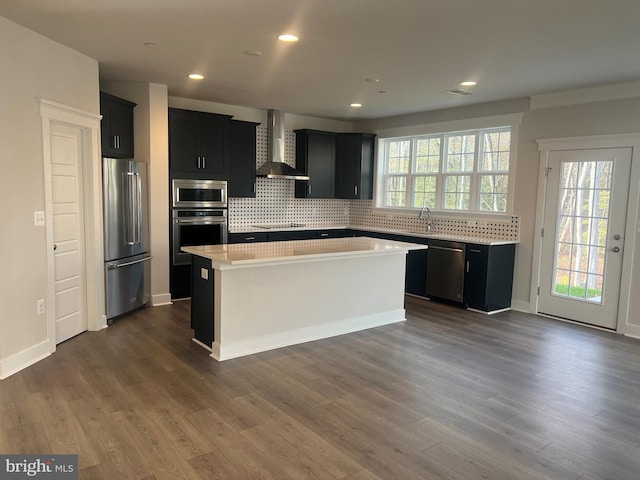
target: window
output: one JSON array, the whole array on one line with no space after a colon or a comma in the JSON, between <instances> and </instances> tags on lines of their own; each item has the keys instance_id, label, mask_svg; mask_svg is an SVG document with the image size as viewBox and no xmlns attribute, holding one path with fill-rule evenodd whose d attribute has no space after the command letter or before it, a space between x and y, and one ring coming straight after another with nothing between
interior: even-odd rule
<instances>
[{"instance_id":1,"label":"window","mask_svg":"<svg viewBox=\"0 0 640 480\"><path fill-rule=\"evenodd\" d=\"M376 206L382 208L418 209L426 206L432 209L502 213L507 212L508 204L512 128L510 126L467 131L381 139L379 146L381 167L378 176L378 190L376 196Z\"/></svg>"}]
</instances>

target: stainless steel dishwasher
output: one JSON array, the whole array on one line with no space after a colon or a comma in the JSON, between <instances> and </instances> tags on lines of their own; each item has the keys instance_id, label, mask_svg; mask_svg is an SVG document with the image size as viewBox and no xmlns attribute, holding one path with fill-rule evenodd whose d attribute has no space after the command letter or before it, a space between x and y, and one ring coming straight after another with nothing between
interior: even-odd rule
<instances>
[{"instance_id":1,"label":"stainless steel dishwasher","mask_svg":"<svg viewBox=\"0 0 640 480\"><path fill-rule=\"evenodd\" d=\"M464 294L465 256L465 244L458 242L430 239L427 254L426 293L428 297L433 297L440 298L462 303Z\"/></svg>"}]
</instances>

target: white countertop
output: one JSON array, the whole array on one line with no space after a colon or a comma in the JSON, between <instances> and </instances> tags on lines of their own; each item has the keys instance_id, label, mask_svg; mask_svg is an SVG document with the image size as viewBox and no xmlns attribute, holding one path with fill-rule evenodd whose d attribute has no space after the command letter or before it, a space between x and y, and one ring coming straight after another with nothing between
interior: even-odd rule
<instances>
[{"instance_id":1,"label":"white countertop","mask_svg":"<svg viewBox=\"0 0 640 480\"><path fill-rule=\"evenodd\" d=\"M468 236L457 234L431 233L414 231L394 230L384 230L366 227L348 227L358 230L363 231L382 232L401 235L431 239L445 240L484 245L497 245L518 244L519 240L510 240L491 238Z\"/></svg>"},{"instance_id":2,"label":"white countertop","mask_svg":"<svg viewBox=\"0 0 640 480\"><path fill-rule=\"evenodd\" d=\"M214 268L228 268L234 266L243 266L274 263L286 261L303 261L326 258L334 258L342 256L356 256L398 253L428 248L424 245L365 237L350 237L346 238L336 238L301 240L214 245L185 247L181 248L185 252L205 258L211 259Z\"/></svg>"},{"instance_id":3,"label":"white countertop","mask_svg":"<svg viewBox=\"0 0 640 480\"><path fill-rule=\"evenodd\" d=\"M282 228L278 228L275 224L272 228L257 228L259 227L246 228L230 231L230 233L253 233L258 232L281 231L312 230L320 230L343 229L347 228L355 230L402 235L430 239L436 239L453 241L483 245L497 245L518 244L519 240L510 240L461 235L461 234L427 233L426 231L415 231L388 229L382 229L370 227L356 226L299 226Z\"/></svg>"}]
</instances>

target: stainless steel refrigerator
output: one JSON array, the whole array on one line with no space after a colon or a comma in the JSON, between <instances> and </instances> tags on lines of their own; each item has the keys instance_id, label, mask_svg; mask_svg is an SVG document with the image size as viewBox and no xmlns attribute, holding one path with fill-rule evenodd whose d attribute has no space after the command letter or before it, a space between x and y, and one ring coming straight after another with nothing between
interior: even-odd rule
<instances>
[{"instance_id":1,"label":"stainless steel refrigerator","mask_svg":"<svg viewBox=\"0 0 640 480\"><path fill-rule=\"evenodd\" d=\"M103 158L103 176L106 289L106 303L107 319L110 324L113 319L149 303L150 296L150 263L149 242L147 165L143 162L127 159Z\"/></svg>"}]
</instances>

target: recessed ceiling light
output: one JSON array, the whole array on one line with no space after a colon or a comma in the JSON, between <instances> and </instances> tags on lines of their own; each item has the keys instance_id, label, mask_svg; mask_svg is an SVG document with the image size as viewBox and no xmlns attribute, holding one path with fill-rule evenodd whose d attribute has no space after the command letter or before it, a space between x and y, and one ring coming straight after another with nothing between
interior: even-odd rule
<instances>
[{"instance_id":1,"label":"recessed ceiling light","mask_svg":"<svg viewBox=\"0 0 640 480\"><path fill-rule=\"evenodd\" d=\"M157 44L153 42L144 42L144 46L147 47L155 47Z\"/></svg>"},{"instance_id":2,"label":"recessed ceiling light","mask_svg":"<svg viewBox=\"0 0 640 480\"><path fill-rule=\"evenodd\" d=\"M474 81L465 81L460 83L461 86L474 86L478 83Z\"/></svg>"},{"instance_id":3,"label":"recessed ceiling light","mask_svg":"<svg viewBox=\"0 0 640 480\"><path fill-rule=\"evenodd\" d=\"M204 79L204 76L200 74L193 73L188 75L189 78L195 80L200 80Z\"/></svg>"},{"instance_id":4,"label":"recessed ceiling light","mask_svg":"<svg viewBox=\"0 0 640 480\"><path fill-rule=\"evenodd\" d=\"M261 56L262 54L262 52L261 51L253 50L247 50L243 53L248 56Z\"/></svg>"},{"instance_id":5,"label":"recessed ceiling light","mask_svg":"<svg viewBox=\"0 0 640 480\"><path fill-rule=\"evenodd\" d=\"M291 34L281 34L283 35L279 35L278 39L284 42L296 42L300 39L295 35Z\"/></svg>"},{"instance_id":6,"label":"recessed ceiling light","mask_svg":"<svg viewBox=\"0 0 640 480\"><path fill-rule=\"evenodd\" d=\"M376 83L380 82L380 79L372 77L369 77L364 80L367 82L372 83Z\"/></svg>"},{"instance_id":7,"label":"recessed ceiling light","mask_svg":"<svg viewBox=\"0 0 640 480\"><path fill-rule=\"evenodd\" d=\"M379 90L378 93L381 94L386 94L387 92L387 90Z\"/></svg>"},{"instance_id":8,"label":"recessed ceiling light","mask_svg":"<svg viewBox=\"0 0 640 480\"><path fill-rule=\"evenodd\" d=\"M352 103L349 105L353 108L361 108L362 106L362 104L358 103Z\"/></svg>"}]
</instances>

